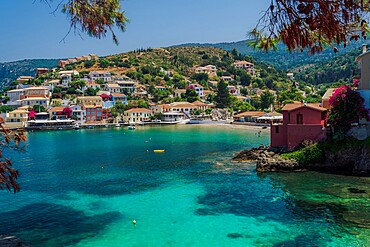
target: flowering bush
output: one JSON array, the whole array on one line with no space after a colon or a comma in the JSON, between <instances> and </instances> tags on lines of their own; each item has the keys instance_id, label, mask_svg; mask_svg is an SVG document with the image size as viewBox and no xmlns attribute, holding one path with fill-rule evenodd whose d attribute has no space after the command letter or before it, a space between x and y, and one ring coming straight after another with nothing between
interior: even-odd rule
<instances>
[{"instance_id":1,"label":"flowering bush","mask_svg":"<svg viewBox=\"0 0 370 247\"><path fill-rule=\"evenodd\" d=\"M361 118L368 118L368 112L364 105L364 100L358 92L354 91L351 87L347 85L343 85L334 91L332 95L329 100L329 104L332 108L329 113L328 122L333 127L335 132L344 134L347 133L350 128L352 123L357 122Z\"/></svg>"},{"instance_id":2,"label":"flowering bush","mask_svg":"<svg viewBox=\"0 0 370 247\"><path fill-rule=\"evenodd\" d=\"M355 78L354 80L353 78L353 87L358 88L359 84L359 79Z\"/></svg>"},{"instance_id":3,"label":"flowering bush","mask_svg":"<svg viewBox=\"0 0 370 247\"><path fill-rule=\"evenodd\" d=\"M72 118L72 109L68 107L65 107L62 112L62 114L66 116L68 118Z\"/></svg>"}]
</instances>

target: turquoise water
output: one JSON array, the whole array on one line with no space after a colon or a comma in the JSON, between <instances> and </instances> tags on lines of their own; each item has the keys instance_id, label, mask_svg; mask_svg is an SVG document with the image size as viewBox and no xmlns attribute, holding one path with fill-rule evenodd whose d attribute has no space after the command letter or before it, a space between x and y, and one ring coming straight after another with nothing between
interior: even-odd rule
<instances>
[{"instance_id":1,"label":"turquoise water","mask_svg":"<svg viewBox=\"0 0 370 247\"><path fill-rule=\"evenodd\" d=\"M254 164L230 162L231 158L235 152L269 142L268 132L263 132L259 138L254 131L241 128L197 126L167 126L163 127L140 127L134 131L117 129L40 132L28 133L27 153L8 153L21 173L20 180L22 191L16 194L0 191L0 234L14 234L35 246L370 246L370 179L323 174L314 172L256 174ZM153 149L165 149L166 153L153 153ZM135 218L136 226L131 223Z\"/></svg>"}]
</instances>

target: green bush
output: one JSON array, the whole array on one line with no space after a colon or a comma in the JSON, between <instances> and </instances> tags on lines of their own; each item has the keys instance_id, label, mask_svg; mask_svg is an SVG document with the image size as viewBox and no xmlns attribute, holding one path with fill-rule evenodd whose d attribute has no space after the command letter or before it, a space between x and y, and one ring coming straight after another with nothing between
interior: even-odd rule
<instances>
[{"instance_id":1,"label":"green bush","mask_svg":"<svg viewBox=\"0 0 370 247\"><path fill-rule=\"evenodd\" d=\"M293 159L299 162L299 164L303 165L307 165L313 163L319 163L325 161L325 151L324 147L321 143L317 143L303 148L299 150L288 153L282 154L282 158L291 159Z\"/></svg>"}]
</instances>

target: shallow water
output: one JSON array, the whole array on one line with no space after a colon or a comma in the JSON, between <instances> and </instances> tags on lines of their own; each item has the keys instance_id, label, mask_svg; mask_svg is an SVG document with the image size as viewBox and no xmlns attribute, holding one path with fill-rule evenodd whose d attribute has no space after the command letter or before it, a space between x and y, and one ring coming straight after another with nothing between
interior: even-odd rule
<instances>
[{"instance_id":1,"label":"shallow water","mask_svg":"<svg viewBox=\"0 0 370 247\"><path fill-rule=\"evenodd\" d=\"M167 126L163 127L140 127L134 131L119 129L88 130L28 133L27 154L10 153L15 166L22 172L20 180L22 192L15 194L0 191L0 234L14 234L35 246L370 246L370 179L323 174L314 172L256 174L254 164L230 162L231 158L235 152L269 142L268 132L263 132L259 138L255 130L214 126ZM153 149L165 149L166 153L153 153ZM131 223L135 218L136 226Z\"/></svg>"}]
</instances>

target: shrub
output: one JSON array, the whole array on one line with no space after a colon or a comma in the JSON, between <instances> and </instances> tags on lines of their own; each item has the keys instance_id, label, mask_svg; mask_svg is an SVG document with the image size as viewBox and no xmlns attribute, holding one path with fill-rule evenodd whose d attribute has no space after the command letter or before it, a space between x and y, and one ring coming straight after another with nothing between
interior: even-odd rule
<instances>
[{"instance_id":1,"label":"shrub","mask_svg":"<svg viewBox=\"0 0 370 247\"><path fill-rule=\"evenodd\" d=\"M307 165L313 163L319 163L325 161L325 151L324 147L321 143L317 143L303 148L299 150L293 152L282 154L283 159L284 158L288 158L296 160L299 164L303 165Z\"/></svg>"},{"instance_id":2,"label":"shrub","mask_svg":"<svg viewBox=\"0 0 370 247\"><path fill-rule=\"evenodd\" d=\"M368 111L364 107L364 100L359 93L351 89L351 87L347 85L343 85L334 91L333 95L329 98L329 103L332 107L329 113L328 122L334 129L336 135L339 136L345 136L345 135L351 127L351 124L358 121L361 118L368 118Z\"/></svg>"}]
</instances>

